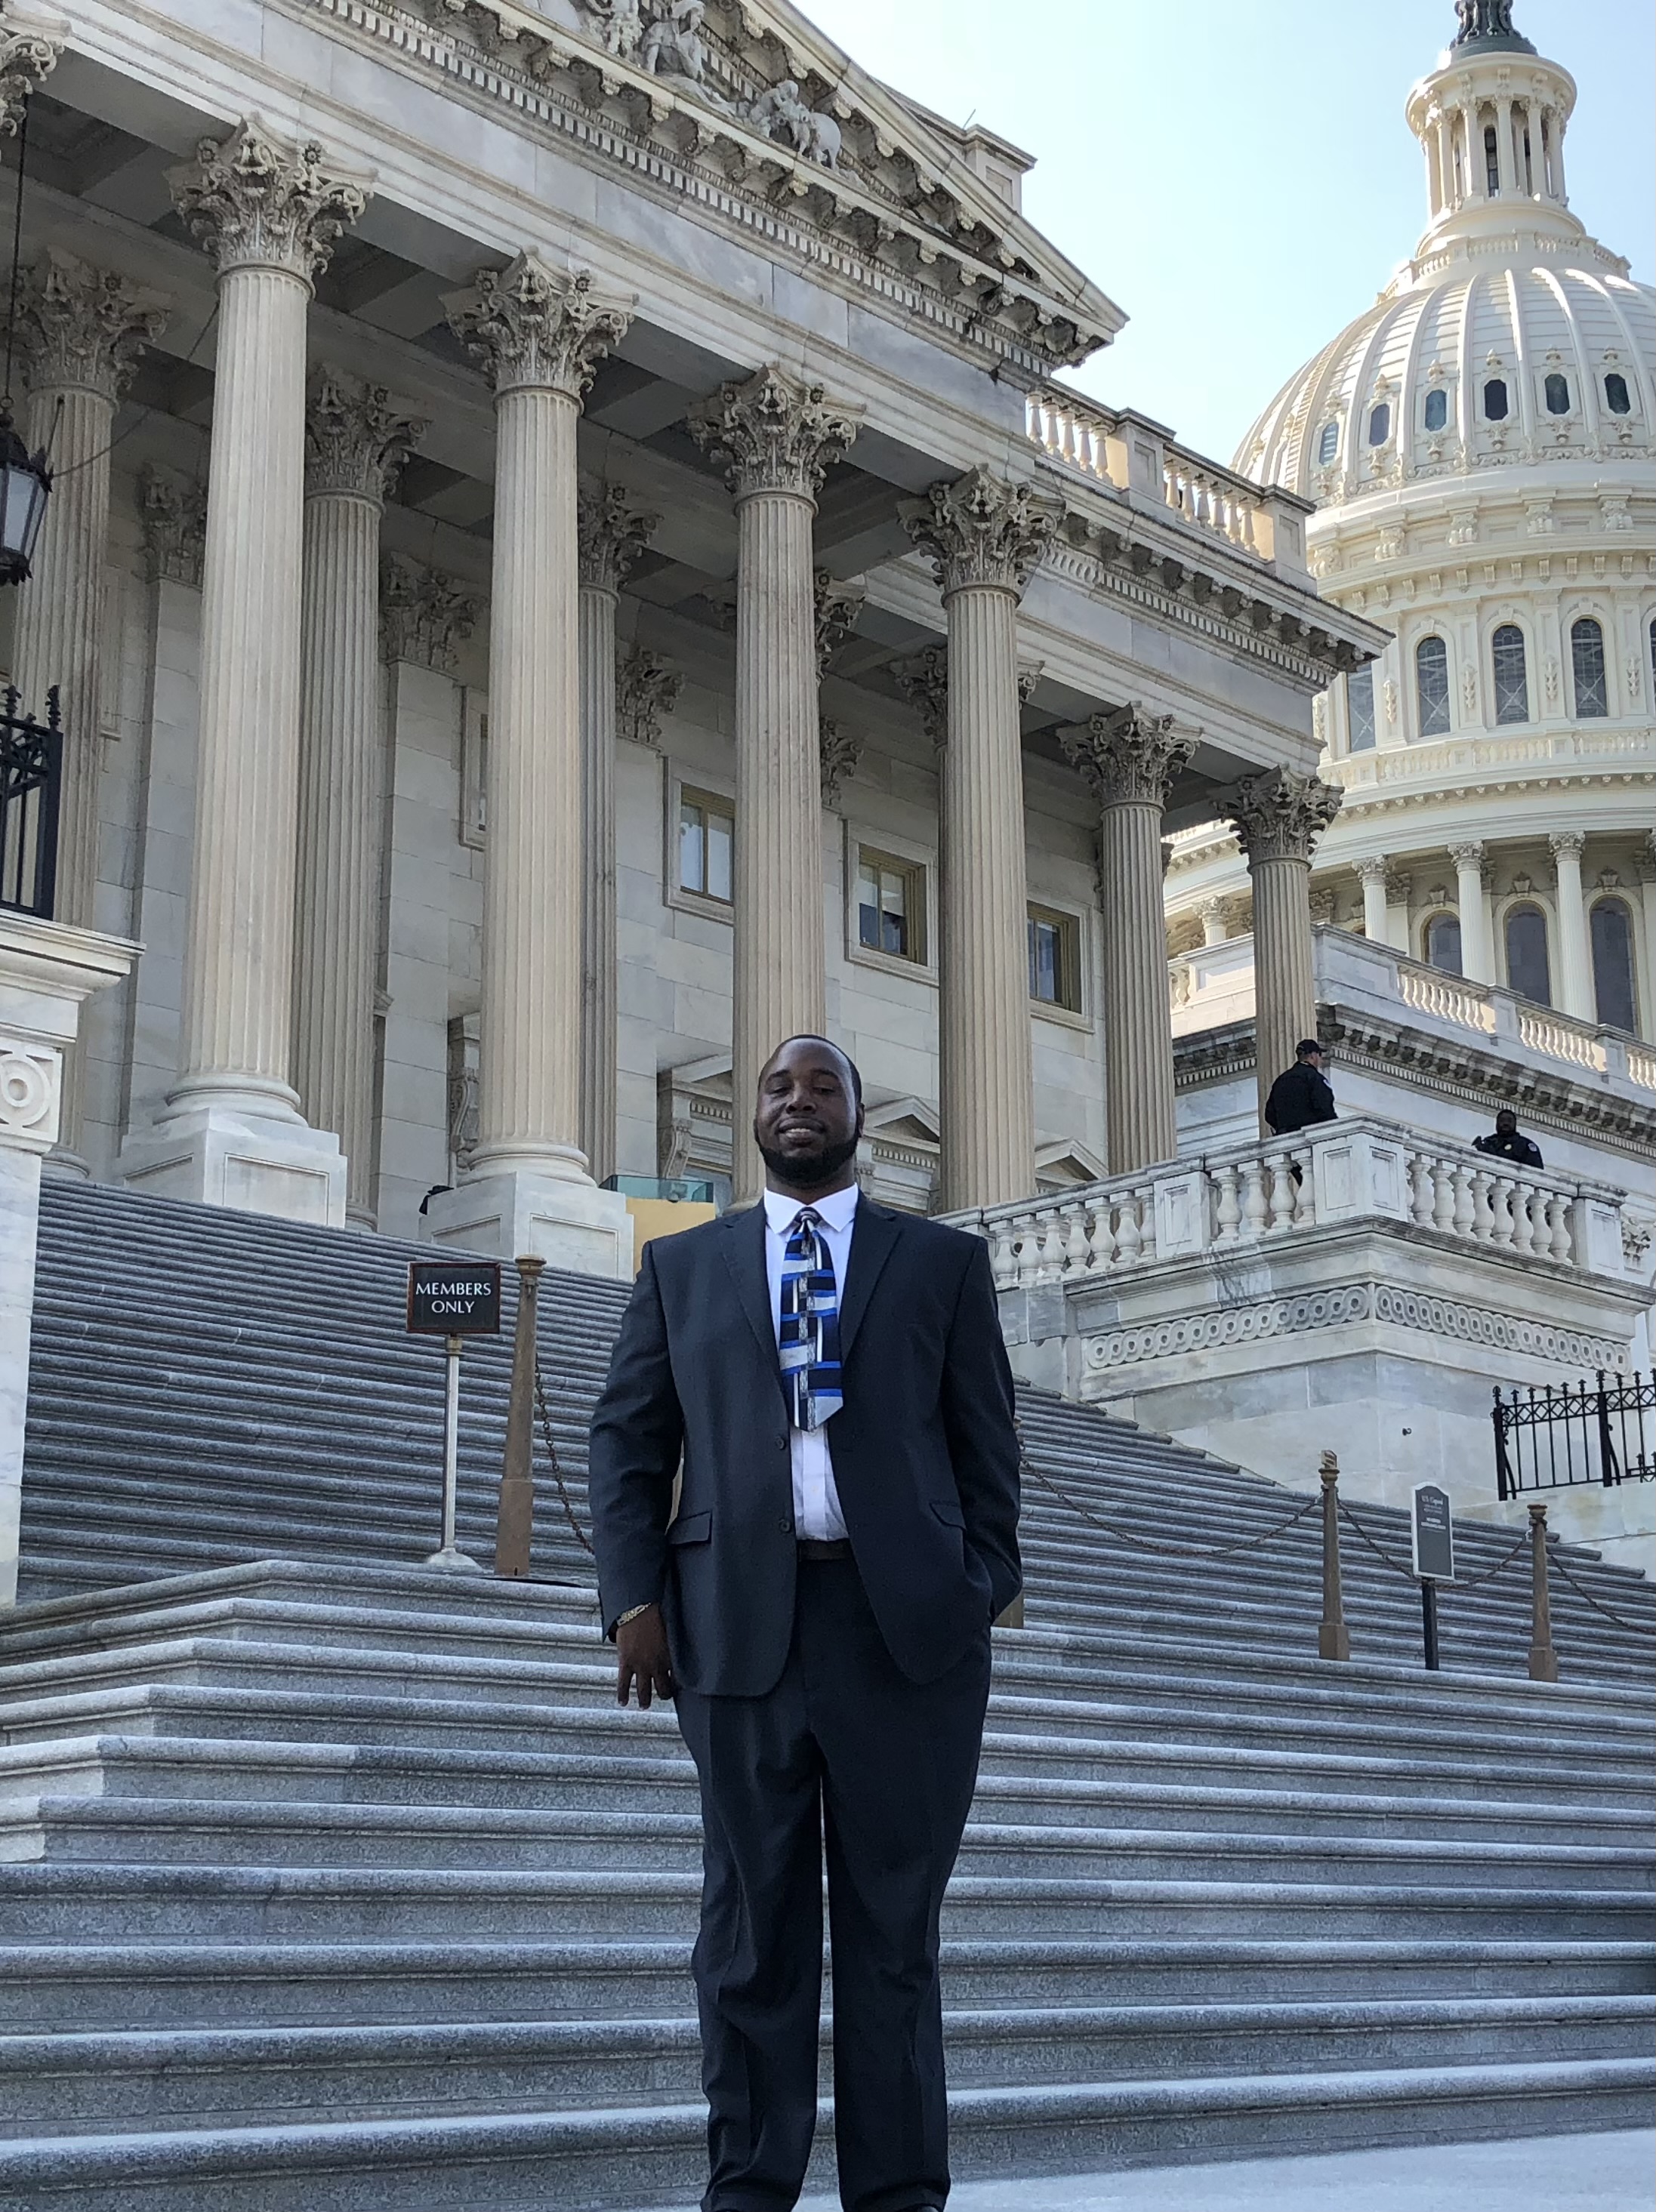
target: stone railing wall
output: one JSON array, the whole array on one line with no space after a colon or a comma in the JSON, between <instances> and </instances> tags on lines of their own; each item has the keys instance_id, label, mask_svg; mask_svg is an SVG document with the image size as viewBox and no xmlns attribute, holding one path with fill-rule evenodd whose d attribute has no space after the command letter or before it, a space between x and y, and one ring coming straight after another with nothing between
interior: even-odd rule
<instances>
[{"instance_id":1,"label":"stone railing wall","mask_svg":"<svg viewBox=\"0 0 1656 2212\"><path fill-rule=\"evenodd\" d=\"M1227 1153L1168 1163L1139 1176L1111 1179L1050 1197L947 1217L988 1241L998 1291L1081 1287L1103 1277L1288 1241L1343 1224L1390 1223L1494 1256L1546 1263L1584 1275L1625 1279L1623 1212L1626 1194L1611 1186L1537 1171L1511 1170L1469 1146L1419 1138L1376 1119L1341 1121Z\"/></svg>"}]
</instances>

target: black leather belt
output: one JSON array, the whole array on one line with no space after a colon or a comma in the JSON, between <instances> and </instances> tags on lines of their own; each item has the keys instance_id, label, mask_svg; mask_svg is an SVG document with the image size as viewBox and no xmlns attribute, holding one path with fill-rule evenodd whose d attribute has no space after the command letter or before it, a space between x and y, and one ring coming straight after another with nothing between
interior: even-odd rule
<instances>
[{"instance_id":1,"label":"black leather belt","mask_svg":"<svg viewBox=\"0 0 1656 2212\"><path fill-rule=\"evenodd\" d=\"M847 1540L828 1540L801 1539L797 1541L796 1550L800 1561L815 1564L849 1560L854 1557L852 1544Z\"/></svg>"}]
</instances>

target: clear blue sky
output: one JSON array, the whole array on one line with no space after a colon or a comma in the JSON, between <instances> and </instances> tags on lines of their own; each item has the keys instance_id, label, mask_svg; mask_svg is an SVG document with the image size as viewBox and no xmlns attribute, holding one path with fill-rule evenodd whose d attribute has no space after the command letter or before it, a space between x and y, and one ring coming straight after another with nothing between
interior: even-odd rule
<instances>
[{"instance_id":1,"label":"clear blue sky","mask_svg":"<svg viewBox=\"0 0 1656 2212\"><path fill-rule=\"evenodd\" d=\"M1084 389L1156 416L1196 449L1227 461L1257 411L1298 366L1367 306L1413 248L1425 218L1424 161L1403 117L1407 92L1454 33L1452 0L801 0L805 10L861 65L958 123L973 118L1038 157L1024 191L1027 215L1129 314L1123 334L1078 374ZM1517 28L1576 77L1580 96L1566 146L1570 203L1592 233L1631 260L1635 276L1649 283L1656 264L1656 10L1648 0L1515 0Z\"/></svg>"}]
</instances>

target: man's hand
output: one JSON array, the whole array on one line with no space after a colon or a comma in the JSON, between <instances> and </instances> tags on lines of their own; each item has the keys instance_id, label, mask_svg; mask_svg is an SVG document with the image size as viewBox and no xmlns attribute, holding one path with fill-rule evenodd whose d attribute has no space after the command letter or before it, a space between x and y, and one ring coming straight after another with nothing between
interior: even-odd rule
<instances>
[{"instance_id":1,"label":"man's hand","mask_svg":"<svg viewBox=\"0 0 1656 2212\"><path fill-rule=\"evenodd\" d=\"M676 1692L663 1615L660 1606L653 1604L618 1628L616 1638L618 1659L618 1703L627 1706L636 1679L639 1709L648 1710L654 1694L671 1702Z\"/></svg>"}]
</instances>

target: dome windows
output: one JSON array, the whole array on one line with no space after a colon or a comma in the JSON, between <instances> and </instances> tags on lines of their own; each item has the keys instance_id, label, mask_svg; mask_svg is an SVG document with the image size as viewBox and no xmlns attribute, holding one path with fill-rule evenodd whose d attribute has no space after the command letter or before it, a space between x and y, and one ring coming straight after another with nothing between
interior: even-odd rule
<instances>
[{"instance_id":1,"label":"dome windows","mask_svg":"<svg viewBox=\"0 0 1656 2212\"><path fill-rule=\"evenodd\" d=\"M1546 374L1543 386L1544 398L1548 412L1556 416L1567 416L1571 410L1571 397L1568 378L1561 373L1555 372Z\"/></svg>"},{"instance_id":2,"label":"dome windows","mask_svg":"<svg viewBox=\"0 0 1656 2212\"><path fill-rule=\"evenodd\" d=\"M1427 737L1445 734L1450 731L1450 691L1447 647L1443 637L1433 634L1421 640L1416 649L1416 691L1421 736Z\"/></svg>"},{"instance_id":3,"label":"dome windows","mask_svg":"<svg viewBox=\"0 0 1656 2212\"><path fill-rule=\"evenodd\" d=\"M1367 441L1371 447L1383 447L1390 438L1391 424L1391 410L1390 403L1383 400L1376 404L1372 409L1368 418Z\"/></svg>"},{"instance_id":4,"label":"dome windows","mask_svg":"<svg viewBox=\"0 0 1656 2212\"><path fill-rule=\"evenodd\" d=\"M1428 433L1440 432L1446 427L1448 414L1448 394L1442 387L1434 387L1427 392L1424 403L1423 424Z\"/></svg>"},{"instance_id":5,"label":"dome windows","mask_svg":"<svg viewBox=\"0 0 1656 2212\"><path fill-rule=\"evenodd\" d=\"M1598 900L1590 911L1590 933L1597 1014L1600 1023L1631 1032L1636 1028L1632 920L1627 903L1618 898Z\"/></svg>"},{"instance_id":6,"label":"dome windows","mask_svg":"<svg viewBox=\"0 0 1656 2212\"><path fill-rule=\"evenodd\" d=\"M1331 420L1324 423L1320 433L1317 450L1318 464L1324 466L1330 465L1337 457L1340 441L1340 433L1338 422Z\"/></svg>"},{"instance_id":7,"label":"dome windows","mask_svg":"<svg viewBox=\"0 0 1656 2212\"><path fill-rule=\"evenodd\" d=\"M1536 1004L1548 1006L1552 1003L1546 917L1540 908L1532 905L1512 907L1505 918L1504 934L1508 988Z\"/></svg>"},{"instance_id":8,"label":"dome windows","mask_svg":"<svg viewBox=\"0 0 1656 2212\"><path fill-rule=\"evenodd\" d=\"M1631 412L1630 393L1625 376L1616 370L1605 374L1604 383L1606 406L1611 414L1624 416Z\"/></svg>"},{"instance_id":9,"label":"dome windows","mask_svg":"<svg viewBox=\"0 0 1656 2212\"><path fill-rule=\"evenodd\" d=\"M1424 949L1427 963L1441 972L1458 976L1464 973L1461 924L1457 915L1445 911L1432 915L1425 926Z\"/></svg>"},{"instance_id":10,"label":"dome windows","mask_svg":"<svg viewBox=\"0 0 1656 2212\"><path fill-rule=\"evenodd\" d=\"M1489 196L1492 198L1498 196L1500 191L1500 172L1497 134L1495 127L1489 125L1482 131L1486 175L1486 189Z\"/></svg>"},{"instance_id":11,"label":"dome windows","mask_svg":"<svg viewBox=\"0 0 1656 2212\"><path fill-rule=\"evenodd\" d=\"M1496 720L1498 724L1525 724L1531 720L1527 685L1526 648L1523 632L1515 624L1507 623L1495 629L1491 643Z\"/></svg>"},{"instance_id":12,"label":"dome windows","mask_svg":"<svg viewBox=\"0 0 1656 2212\"><path fill-rule=\"evenodd\" d=\"M1373 672L1372 664L1350 672L1347 678L1349 750L1353 753L1374 749L1377 737Z\"/></svg>"},{"instance_id":13,"label":"dome windows","mask_svg":"<svg viewBox=\"0 0 1656 2212\"><path fill-rule=\"evenodd\" d=\"M1503 378L1491 377L1484 383L1482 395L1484 416L1489 422L1499 423L1507 421L1509 411L1509 398L1507 384Z\"/></svg>"},{"instance_id":14,"label":"dome windows","mask_svg":"<svg viewBox=\"0 0 1656 2212\"><path fill-rule=\"evenodd\" d=\"M1604 718L1609 714L1607 674L1602 625L1593 617L1581 617L1571 626L1570 638L1575 714L1579 719Z\"/></svg>"}]
</instances>

